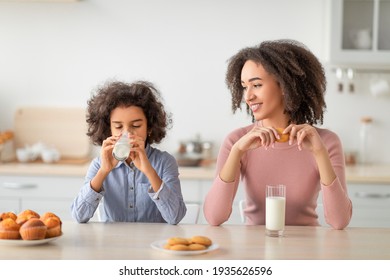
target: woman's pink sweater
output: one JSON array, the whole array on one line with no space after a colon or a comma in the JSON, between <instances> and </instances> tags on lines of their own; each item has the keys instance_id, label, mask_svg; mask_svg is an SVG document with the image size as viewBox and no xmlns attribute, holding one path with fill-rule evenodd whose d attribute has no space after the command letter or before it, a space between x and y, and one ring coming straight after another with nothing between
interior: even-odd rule
<instances>
[{"instance_id":1,"label":"woman's pink sweater","mask_svg":"<svg viewBox=\"0 0 390 280\"><path fill-rule=\"evenodd\" d=\"M335 229L343 229L349 224L352 214L352 204L348 196L345 177L345 169L342 145L337 135L329 130L317 128L319 134L328 150L331 162L337 176L335 180L329 185L323 185L320 181L318 168L312 153L306 150L299 151L296 144L290 145L286 142L282 143L276 142L273 147L250 150L241 158L240 169L234 182L228 183L221 180L219 173L227 158L234 143L252 129L253 125L242 128L236 129L227 136L221 147L217 162L217 175L210 190L205 198L204 211L205 217L210 225L219 225L228 220L232 211L232 205L241 179L246 195L246 207L245 212L247 225L265 225L265 185L271 185L282 184L286 185L286 225L300 225L315 226L319 225L316 211L318 194L322 190L324 213L326 222Z\"/></svg>"}]
</instances>

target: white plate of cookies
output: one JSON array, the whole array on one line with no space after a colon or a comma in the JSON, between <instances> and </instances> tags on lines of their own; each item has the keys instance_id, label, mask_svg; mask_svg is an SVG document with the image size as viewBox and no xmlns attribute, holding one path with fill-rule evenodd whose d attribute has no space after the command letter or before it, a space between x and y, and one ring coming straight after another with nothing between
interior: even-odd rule
<instances>
[{"instance_id":1,"label":"white plate of cookies","mask_svg":"<svg viewBox=\"0 0 390 280\"><path fill-rule=\"evenodd\" d=\"M202 236L194 236L190 238L180 237L172 237L167 239L155 241L156 242L151 243L151 247L159 251L174 255L197 255L207 253L215 250L219 248L218 244L212 242L208 237Z\"/></svg>"}]
</instances>

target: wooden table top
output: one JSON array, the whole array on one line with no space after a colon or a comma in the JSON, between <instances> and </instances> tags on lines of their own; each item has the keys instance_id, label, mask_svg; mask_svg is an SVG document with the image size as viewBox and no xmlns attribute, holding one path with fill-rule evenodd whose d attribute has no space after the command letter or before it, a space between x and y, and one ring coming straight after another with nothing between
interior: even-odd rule
<instances>
[{"instance_id":1,"label":"wooden table top","mask_svg":"<svg viewBox=\"0 0 390 280\"><path fill-rule=\"evenodd\" d=\"M7 260L30 259L81 260L124 260L128 259L139 260L162 259L205 260L210 259L243 260L269 259L274 260L281 259L285 260L290 259L304 260L313 259L331 260L338 259L347 259L351 260L368 259L376 260L383 259L390 260L390 228L348 228L344 230L335 230L323 227L287 226L284 237L278 238L265 236L265 226L227 225L220 226L198 225L177 225L142 223L107 223L91 222L83 225L72 221L64 221L63 226L63 236L46 244L27 246L7 245L6 242L0 240L0 259ZM205 235L212 239L220 247L204 254L185 256L173 255L151 248L151 243L158 240L163 240L173 236L190 237L196 235Z\"/></svg>"}]
</instances>

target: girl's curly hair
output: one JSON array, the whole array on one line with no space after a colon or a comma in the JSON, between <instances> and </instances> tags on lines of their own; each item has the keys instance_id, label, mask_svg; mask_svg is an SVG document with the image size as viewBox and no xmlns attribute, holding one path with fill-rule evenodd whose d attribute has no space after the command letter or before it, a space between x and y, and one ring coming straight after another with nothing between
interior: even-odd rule
<instances>
[{"instance_id":1,"label":"girl's curly hair","mask_svg":"<svg viewBox=\"0 0 390 280\"><path fill-rule=\"evenodd\" d=\"M326 80L324 70L322 65L312 52L303 44L293 40L277 40L273 41L265 41L257 46L242 49L235 55L229 59L226 77L226 83L232 95L232 110L234 114L238 108L240 111L243 98L243 88L241 82L241 71L246 61L251 60L262 65L267 72L275 77L283 92L284 92L285 112L290 117L290 123L294 123L298 124L307 123L311 125L319 123L323 124L323 115L326 105L324 98L324 94L326 89ZM247 104L246 110L249 115L253 115Z\"/></svg>"},{"instance_id":2,"label":"girl's curly hair","mask_svg":"<svg viewBox=\"0 0 390 280\"><path fill-rule=\"evenodd\" d=\"M88 130L87 134L95 145L101 145L104 140L111 135L110 122L110 117L112 110L118 107L125 106L123 107L136 106L142 108L147 120L148 134L146 141L148 144L159 143L166 135L166 130L171 127L172 121L171 114L167 113L164 108L160 92L156 89L152 83L144 81L138 81L131 84L117 81L105 83L102 87L98 88L96 92L87 103L88 104L87 117Z\"/></svg>"}]
</instances>

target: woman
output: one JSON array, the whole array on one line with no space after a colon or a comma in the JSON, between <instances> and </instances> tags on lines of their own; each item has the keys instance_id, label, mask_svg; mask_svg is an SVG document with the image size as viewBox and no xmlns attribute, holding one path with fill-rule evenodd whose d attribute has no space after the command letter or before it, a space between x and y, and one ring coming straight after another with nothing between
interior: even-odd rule
<instances>
[{"instance_id":1,"label":"woman","mask_svg":"<svg viewBox=\"0 0 390 280\"><path fill-rule=\"evenodd\" d=\"M165 111L160 99L160 94L150 82L138 82L131 84L119 82L113 82L107 84L98 90L97 94L88 101L88 134L94 144L102 146L100 156L93 160L87 173L85 183L72 205L72 216L80 223L88 222L97 209L100 201L104 197L103 217L105 221L128 222L156 222L174 224L179 223L186 213L186 208L182 196L177 163L174 157L168 153L158 150L150 145L159 142L166 136L166 130L171 121L170 117ZM127 159L119 161L113 157L113 147L123 133L126 136L131 147Z\"/></svg>"},{"instance_id":2,"label":"woman","mask_svg":"<svg viewBox=\"0 0 390 280\"><path fill-rule=\"evenodd\" d=\"M252 116L253 124L235 130L228 135L221 146L217 162L217 175L205 200L204 211L207 221L213 225L219 225L228 220L232 210L232 204L241 179L246 191L246 205L245 214L248 225L265 224L265 185L286 184L286 225L319 225L316 210L318 193L322 189L325 221L335 229L345 228L351 219L352 205L347 193L343 152L341 143L337 135L329 130L313 126L323 123L323 114L326 107L324 96L326 81L323 68L319 61L304 45L292 40L265 41L258 46L243 49L230 59L226 76L226 83L231 92L233 114L245 100L247 113ZM283 138L288 138L284 143Z\"/></svg>"}]
</instances>

